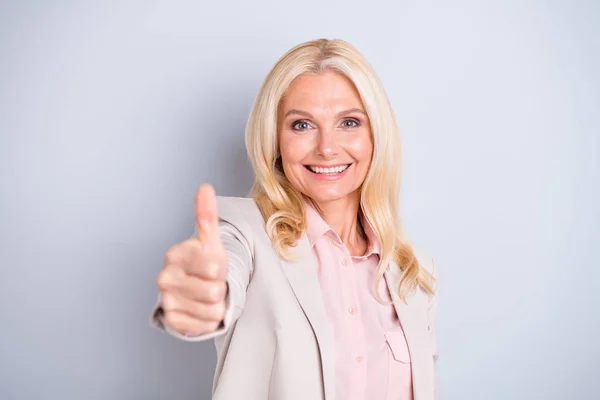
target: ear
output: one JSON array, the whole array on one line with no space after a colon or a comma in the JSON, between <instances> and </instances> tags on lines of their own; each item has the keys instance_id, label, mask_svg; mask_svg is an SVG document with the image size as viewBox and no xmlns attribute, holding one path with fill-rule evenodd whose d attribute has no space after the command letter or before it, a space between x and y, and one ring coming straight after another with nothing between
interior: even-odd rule
<instances>
[{"instance_id":1,"label":"ear","mask_svg":"<svg viewBox=\"0 0 600 400\"><path fill-rule=\"evenodd\" d=\"M283 172L282 160L281 156L278 151L275 159L273 163L273 169L277 171Z\"/></svg>"}]
</instances>

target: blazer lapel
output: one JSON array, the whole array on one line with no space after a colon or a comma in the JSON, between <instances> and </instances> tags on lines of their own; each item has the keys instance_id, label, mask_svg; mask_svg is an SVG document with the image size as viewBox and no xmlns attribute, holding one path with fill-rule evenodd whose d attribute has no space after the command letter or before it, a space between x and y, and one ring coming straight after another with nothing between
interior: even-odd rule
<instances>
[{"instance_id":1,"label":"blazer lapel","mask_svg":"<svg viewBox=\"0 0 600 400\"><path fill-rule=\"evenodd\" d=\"M332 334L329 328L327 316L321 294L321 290L317 275L315 262L309 242L304 233L294 249L296 260L292 261L281 260L281 265L293 291L311 326L318 342L321 359L323 382L326 400L335 400L334 350Z\"/></svg>"},{"instance_id":2,"label":"blazer lapel","mask_svg":"<svg viewBox=\"0 0 600 400\"><path fill-rule=\"evenodd\" d=\"M419 302L423 300L417 294L413 295L407 296L407 303L403 302L397 293L397 286L400 276L400 271L396 263L391 263L385 274L386 282L393 301L394 306L406 338L411 358L411 366L414 400L434 400L434 375L432 358L432 354L428 340L428 328L424 305Z\"/></svg>"}]
</instances>

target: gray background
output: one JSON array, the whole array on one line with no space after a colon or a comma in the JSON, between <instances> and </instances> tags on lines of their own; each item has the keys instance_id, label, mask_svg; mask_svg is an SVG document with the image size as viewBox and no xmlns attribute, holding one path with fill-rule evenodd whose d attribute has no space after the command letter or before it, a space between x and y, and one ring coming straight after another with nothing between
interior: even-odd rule
<instances>
[{"instance_id":1,"label":"gray background","mask_svg":"<svg viewBox=\"0 0 600 400\"><path fill-rule=\"evenodd\" d=\"M141 0L124 2L1 2L0 11L0 399L209 399L214 360L213 342L191 344L178 341L149 327L149 315L157 294L154 283L167 247L188 237L193 229L193 195L199 183L213 183L220 195L245 195L252 181L243 143L243 129L252 101L264 76L279 56L296 43L320 37L343 38L355 44L372 63L385 84L403 131L404 153L403 220L411 240L436 257L441 271L439 334L441 399L600 399L600 272L599 151L600 131L600 4L596 1L433 2L429 1L278 1L194 2Z\"/></svg>"}]
</instances>

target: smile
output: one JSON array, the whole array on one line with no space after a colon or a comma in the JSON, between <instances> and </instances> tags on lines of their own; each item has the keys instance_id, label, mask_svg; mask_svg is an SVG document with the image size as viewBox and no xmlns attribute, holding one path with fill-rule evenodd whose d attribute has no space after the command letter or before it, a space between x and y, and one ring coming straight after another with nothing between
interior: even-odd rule
<instances>
[{"instance_id":1,"label":"smile","mask_svg":"<svg viewBox=\"0 0 600 400\"><path fill-rule=\"evenodd\" d=\"M348 168L349 168L351 164L342 164L344 165L340 165L329 167L323 167L308 165L304 166L312 172L316 174L333 175L339 174L343 172Z\"/></svg>"}]
</instances>

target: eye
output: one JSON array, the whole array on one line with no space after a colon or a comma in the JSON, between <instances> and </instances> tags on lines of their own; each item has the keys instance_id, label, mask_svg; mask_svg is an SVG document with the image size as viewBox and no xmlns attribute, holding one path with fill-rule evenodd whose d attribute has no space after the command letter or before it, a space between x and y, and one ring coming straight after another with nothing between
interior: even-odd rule
<instances>
[{"instance_id":1,"label":"eye","mask_svg":"<svg viewBox=\"0 0 600 400\"><path fill-rule=\"evenodd\" d=\"M359 126L361 124L355 119L347 119L342 122L342 126L345 128L351 128Z\"/></svg>"},{"instance_id":2,"label":"eye","mask_svg":"<svg viewBox=\"0 0 600 400\"><path fill-rule=\"evenodd\" d=\"M292 129L299 131L302 131L307 130L311 128L311 126L308 122L303 120L298 120L300 121L295 121L292 125Z\"/></svg>"}]
</instances>

